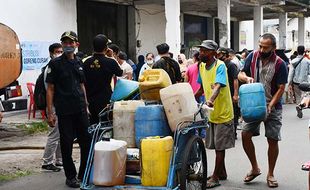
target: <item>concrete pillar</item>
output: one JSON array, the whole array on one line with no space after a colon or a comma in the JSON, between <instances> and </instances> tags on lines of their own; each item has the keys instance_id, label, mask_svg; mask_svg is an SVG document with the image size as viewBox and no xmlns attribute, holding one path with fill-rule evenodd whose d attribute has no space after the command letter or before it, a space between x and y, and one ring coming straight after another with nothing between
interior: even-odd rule
<instances>
[{"instance_id":1,"label":"concrete pillar","mask_svg":"<svg viewBox=\"0 0 310 190\"><path fill-rule=\"evenodd\" d=\"M178 54L180 53L181 43L180 21L180 0L165 0L165 8L166 24L166 28L165 32L166 36L166 43L170 46L170 50L174 55L174 59L176 59Z\"/></svg>"},{"instance_id":2,"label":"concrete pillar","mask_svg":"<svg viewBox=\"0 0 310 190\"><path fill-rule=\"evenodd\" d=\"M218 13L219 25L219 46L222 47L230 47L231 44L230 39L231 32L230 31L230 0L217 0Z\"/></svg>"},{"instance_id":3,"label":"concrete pillar","mask_svg":"<svg viewBox=\"0 0 310 190\"><path fill-rule=\"evenodd\" d=\"M211 40L215 40L214 31L214 18L210 17L207 17L207 39Z\"/></svg>"},{"instance_id":4,"label":"concrete pillar","mask_svg":"<svg viewBox=\"0 0 310 190\"><path fill-rule=\"evenodd\" d=\"M239 51L239 40L240 42L239 38L240 34L239 36L239 21L233 21L235 22L231 22L233 23L232 30L233 30L232 32L231 47L233 49L236 51Z\"/></svg>"},{"instance_id":5,"label":"concrete pillar","mask_svg":"<svg viewBox=\"0 0 310 190\"><path fill-rule=\"evenodd\" d=\"M262 35L263 31L263 7L261 6L257 6L259 7L254 7L254 40L253 38L254 42L254 46L253 48L254 50L258 48L258 44L259 36Z\"/></svg>"},{"instance_id":6,"label":"concrete pillar","mask_svg":"<svg viewBox=\"0 0 310 190\"><path fill-rule=\"evenodd\" d=\"M305 43L304 44L305 40L305 18L303 16L299 16L301 17L298 17L298 45L304 45Z\"/></svg>"},{"instance_id":7,"label":"concrete pillar","mask_svg":"<svg viewBox=\"0 0 310 190\"><path fill-rule=\"evenodd\" d=\"M137 62L136 49L136 31L135 14L135 9L131 6L129 6L128 9L128 54L131 59L135 62Z\"/></svg>"},{"instance_id":8,"label":"concrete pillar","mask_svg":"<svg viewBox=\"0 0 310 190\"><path fill-rule=\"evenodd\" d=\"M279 49L286 49L287 45L287 13L280 13L279 18Z\"/></svg>"}]
</instances>

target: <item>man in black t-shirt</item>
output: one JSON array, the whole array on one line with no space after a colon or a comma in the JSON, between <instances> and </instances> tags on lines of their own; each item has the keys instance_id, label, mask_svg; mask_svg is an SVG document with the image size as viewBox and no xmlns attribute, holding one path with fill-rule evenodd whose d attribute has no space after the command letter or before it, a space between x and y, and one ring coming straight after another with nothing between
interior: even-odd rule
<instances>
[{"instance_id":1,"label":"man in black t-shirt","mask_svg":"<svg viewBox=\"0 0 310 190\"><path fill-rule=\"evenodd\" d=\"M235 133L235 137L237 140L237 135L236 130L238 125L238 121L240 114L238 103L238 92L239 88L238 75L239 71L236 64L232 62L229 54L229 50L226 48L221 47L221 48L218 49L217 54L218 59L222 60L225 64L227 68L228 77L230 90L231 95L233 103L234 115L234 121Z\"/></svg>"},{"instance_id":2,"label":"man in black t-shirt","mask_svg":"<svg viewBox=\"0 0 310 190\"><path fill-rule=\"evenodd\" d=\"M85 80L81 60L75 56L74 51L79 45L77 36L75 32L69 31L62 34L61 41L64 53L61 56L51 60L47 72L46 80L47 84L47 100L48 122L51 127L55 126L56 118L57 115L60 138L61 150L63 161L63 166L66 177L66 185L73 188L80 188L79 180L82 180L85 170L91 141L91 137L88 131L89 123L87 115L87 102L84 84ZM73 142L75 137L77 137L81 154L80 166L78 176L76 176L77 172L72 157L72 152ZM54 104L56 111L56 116L53 109Z\"/></svg>"},{"instance_id":3,"label":"man in black t-shirt","mask_svg":"<svg viewBox=\"0 0 310 190\"><path fill-rule=\"evenodd\" d=\"M155 69L161 69L165 70L168 74L171 80L172 84L174 84L181 81L182 79L179 64L175 60L170 57L169 52L169 48L168 44L164 43L162 44L161 44L156 47L159 55L160 55L161 58L154 64L152 68Z\"/></svg>"},{"instance_id":4,"label":"man in black t-shirt","mask_svg":"<svg viewBox=\"0 0 310 190\"><path fill-rule=\"evenodd\" d=\"M109 40L105 35L99 34L94 38L93 42L94 54L84 60L83 70L85 74L86 80L85 86L87 94L87 98L89 103L89 110L91 114L90 117L90 124L94 124L99 122L98 114L110 101L111 96L112 92L111 85L111 80L114 75L118 76L122 76L123 71L121 69L118 64L115 60L105 56L106 52L108 51L107 44Z\"/></svg>"}]
</instances>

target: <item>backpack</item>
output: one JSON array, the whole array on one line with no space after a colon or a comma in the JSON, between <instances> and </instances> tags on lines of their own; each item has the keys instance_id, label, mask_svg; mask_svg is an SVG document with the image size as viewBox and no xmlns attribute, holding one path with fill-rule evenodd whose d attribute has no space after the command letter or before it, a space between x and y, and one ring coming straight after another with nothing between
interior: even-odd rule
<instances>
[{"instance_id":1,"label":"backpack","mask_svg":"<svg viewBox=\"0 0 310 190\"><path fill-rule=\"evenodd\" d=\"M45 110L47 106L46 99L46 90L44 82L44 70L46 69L41 69L43 70L39 76L38 77L36 81L34 92L34 101L37 109L40 110Z\"/></svg>"}]
</instances>

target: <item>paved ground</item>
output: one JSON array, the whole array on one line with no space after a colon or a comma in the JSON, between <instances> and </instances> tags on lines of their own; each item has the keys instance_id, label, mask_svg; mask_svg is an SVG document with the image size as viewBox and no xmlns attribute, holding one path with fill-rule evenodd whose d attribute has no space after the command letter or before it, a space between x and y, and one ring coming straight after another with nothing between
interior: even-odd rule
<instances>
[{"instance_id":1,"label":"paved ground","mask_svg":"<svg viewBox=\"0 0 310 190\"><path fill-rule=\"evenodd\" d=\"M279 184L278 190L303 190L308 189L307 184L307 173L300 169L303 162L310 160L309 143L308 121L310 118L310 110L304 110L304 118L300 119L296 117L295 109L293 105L288 105L284 107L282 138L283 139L280 143L280 155L275 174ZM227 151L226 162L228 174L228 180L222 182L222 186L215 189L221 190L258 189L268 189L266 183L267 161L267 144L264 135L255 138L256 149L257 155L262 172L262 175L257 178L252 184L246 185L242 182L244 175L250 170L250 165L242 148L241 141L240 139L237 140L235 148ZM0 184L0 189L21 190L55 190L53 189L61 190L68 189L64 184L64 176L63 171L59 173L40 173L2 184ZM208 164L209 174L212 172L214 164L214 151L207 151L208 157ZM5 156L10 153L7 152L3 154L0 154L0 160ZM263 127L260 133L264 134ZM21 152L20 155L27 154Z\"/></svg>"}]
</instances>

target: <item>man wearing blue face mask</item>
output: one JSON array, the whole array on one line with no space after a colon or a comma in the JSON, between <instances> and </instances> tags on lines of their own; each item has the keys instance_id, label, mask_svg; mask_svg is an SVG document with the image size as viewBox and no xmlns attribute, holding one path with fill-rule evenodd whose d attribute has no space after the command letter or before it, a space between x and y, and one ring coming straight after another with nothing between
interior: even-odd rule
<instances>
[{"instance_id":1,"label":"man wearing blue face mask","mask_svg":"<svg viewBox=\"0 0 310 190\"><path fill-rule=\"evenodd\" d=\"M61 150L63 161L63 166L66 177L66 185L73 188L80 188L79 180L82 180L86 166L87 159L90 147L91 138L88 132L89 122L87 114L88 112L88 106L84 84L85 82L85 77L83 71L82 62L79 58L75 56L74 51L79 45L77 36L75 32L69 31L62 34L61 39L61 43L63 47L63 53L60 57L50 60L46 78L47 86L47 104L48 122L51 127L55 126L56 116L57 114L60 137ZM81 154L80 165L78 176L77 175L76 169L72 159L72 150L74 137L77 136ZM53 105L55 106L56 114L53 111Z\"/></svg>"}]
</instances>

